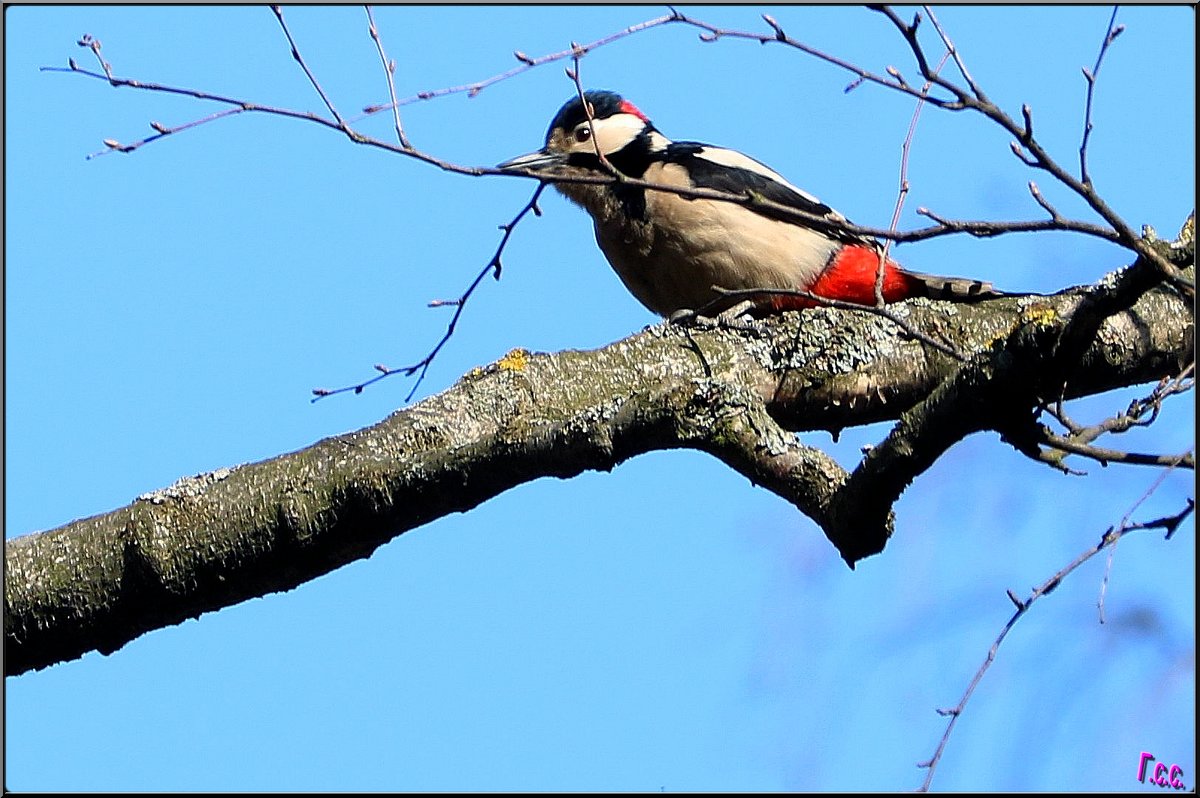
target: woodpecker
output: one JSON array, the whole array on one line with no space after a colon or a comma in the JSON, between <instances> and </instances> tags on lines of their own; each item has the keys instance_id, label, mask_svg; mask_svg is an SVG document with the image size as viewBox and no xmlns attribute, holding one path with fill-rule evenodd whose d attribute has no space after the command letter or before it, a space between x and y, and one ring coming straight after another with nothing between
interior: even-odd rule
<instances>
[{"instance_id":1,"label":"woodpecker","mask_svg":"<svg viewBox=\"0 0 1200 798\"><path fill-rule=\"evenodd\" d=\"M877 240L844 232L845 217L760 162L737 151L691 141L673 141L664 136L641 110L614 91L586 91L587 111L578 95L565 103L552 120L542 149L504 162L496 168L559 176L605 176L613 172L657 184L755 196L829 221L802 221L764 203L744 204L687 196L614 182L605 184L554 183L557 190L591 214L599 247L629 291L652 312L668 318L689 311L726 309L735 303L717 290L800 289L825 298L866 305L876 304L875 286L883 249ZM883 300L888 303L919 296L971 302L1006 295L982 281L923 274L905 270L889 259L884 261ZM795 295L764 295L753 302L757 313L815 306L814 301Z\"/></svg>"}]
</instances>

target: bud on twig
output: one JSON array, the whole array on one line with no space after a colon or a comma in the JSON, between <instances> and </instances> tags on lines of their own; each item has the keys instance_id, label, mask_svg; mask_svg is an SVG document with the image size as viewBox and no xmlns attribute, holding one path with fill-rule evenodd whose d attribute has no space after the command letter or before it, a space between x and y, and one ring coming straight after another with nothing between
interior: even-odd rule
<instances>
[{"instance_id":1,"label":"bud on twig","mask_svg":"<svg viewBox=\"0 0 1200 798\"><path fill-rule=\"evenodd\" d=\"M772 16L763 13L762 17L773 30L774 30L776 39L780 41L785 41L787 38L782 28Z\"/></svg>"}]
</instances>

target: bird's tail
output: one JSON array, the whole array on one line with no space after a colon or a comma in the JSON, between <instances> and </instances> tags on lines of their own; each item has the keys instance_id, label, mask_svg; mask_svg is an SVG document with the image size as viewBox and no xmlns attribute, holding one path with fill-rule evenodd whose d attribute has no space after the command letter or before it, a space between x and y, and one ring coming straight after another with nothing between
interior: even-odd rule
<instances>
[{"instance_id":1,"label":"bird's tail","mask_svg":"<svg viewBox=\"0 0 1200 798\"><path fill-rule=\"evenodd\" d=\"M879 276L881 253L877 248L860 245L847 245L841 249L808 290L816 295L858 304L874 305L876 301L876 283ZM885 302L892 303L915 297L923 297L961 302L974 302L1011 295L994 288L991 283L972 279L947 277L908 271L888 258L883 263L883 273L880 288Z\"/></svg>"},{"instance_id":2,"label":"bird's tail","mask_svg":"<svg viewBox=\"0 0 1200 798\"><path fill-rule=\"evenodd\" d=\"M966 278L947 277L916 272L898 268L897 271L904 275L909 291L908 297L924 296L933 299L968 303L1015 295L997 289L989 282Z\"/></svg>"}]
</instances>

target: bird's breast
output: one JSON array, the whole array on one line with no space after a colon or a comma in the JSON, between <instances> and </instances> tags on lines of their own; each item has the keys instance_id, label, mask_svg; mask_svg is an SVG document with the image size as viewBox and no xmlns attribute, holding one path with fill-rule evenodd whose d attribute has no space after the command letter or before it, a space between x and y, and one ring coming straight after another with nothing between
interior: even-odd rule
<instances>
[{"instance_id":1,"label":"bird's breast","mask_svg":"<svg viewBox=\"0 0 1200 798\"><path fill-rule=\"evenodd\" d=\"M716 287L732 290L753 289L807 289L817 278L839 246L836 241L812 229L769 218L735 203L703 199L690 199L668 192L649 190L644 194L645 210L640 219L615 199L607 203L582 203L593 217L598 245L630 292L650 310L665 317L680 309L699 309L722 298ZM669 183L687 178L672 173L673 165L665 165L657 176L648 174L646 180Z\"/></svg>"}]
</instances>

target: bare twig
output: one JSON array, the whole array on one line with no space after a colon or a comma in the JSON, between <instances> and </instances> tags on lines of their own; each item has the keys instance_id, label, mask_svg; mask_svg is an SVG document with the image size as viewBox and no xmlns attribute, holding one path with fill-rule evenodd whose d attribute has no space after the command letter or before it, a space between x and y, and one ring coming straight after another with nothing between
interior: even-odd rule
<instances>
[{"instance_id":1,"label":"bare twig","mask_svg":"<svg viewBox=\"0 0 1200 798\"><path fill-rule=\"evenodd\" d=\"M153 125L160 135L152 136L132 144L109 149L125 152L130 152L143 145L159 139L172 132L180 131L222 118L246 112L255 112L312 122L337 130L341 130L336 123L309 112L264 105L200 90L126 78L112 77L80 68L72 59L67 67L40 67L41 72L67 72L105 81L115 88L125 87L160 93L188 96L200 100L216 102L232 107L223 112L209 115L179 126L166 129L170 132L163 132L164 126ZM396 147L380 141L376 146L402 152Z\"/></svg>"},{"instance_id":2,"label":"bare twig","mask_svg":"<svg viewBox=\"0 0 1200 798\"><path fill-rule=\"evenodd\" d=\"M1028 189L1031 195L1038 204L1050 215L1051 221L1058 223L1062 222L1064 219L1053 205L1051 205L1041 192L1035 181L1030 180L1028 184Z\"/></svg>"},{"instance_id":3,"label":"bare twig","mask_svg":"<svg viewBox=\"0 0 1200 798\"><path fill-rule=\"evenodd\" d=\"M955 101L943 101L940 106L949 110L963 110L969 107L965 101L972 98L966 92L952 82L940 77L930 66L924 51L918 40L918 31L921 20L920 14L915 14L912 23L906 23L891 7L880 4L869 4L867 7L886 16L898 30L908 45L921 75L927 80L955 95ZM908 94L912 91L911 87L902 80L897 80L897 85L891 85L885 81L879 84ZM889 70L889 74L898 75L893 70Z\"/></svg>"},{"instance_id":4,"label":"bare twig","mask_svg":"<svg viewBox=\"0 0 1200 798\"><path fill-rule=\"evenodd\" d=\"M1144 525L1130 524L1129 519L1132 514L1158 487L1170 472L1170 468L1166 468L1126 513L1121 520L1118 528L1140 528L1153 527L1166 528L1166 539L1170 540L1182 518L1171 517ZM1105 612L1105 599L1114 559L1117 539L1109 549L1097 601L1098 620L1102 624L1106 623ZM1189 509L1194 506L1194 500L1189 499ZM1173 519L1175 523L1164 523Z\"/></svg>"},{"instance_id":5,"label":"bare twig","mask_svg":"<svg viewBox=\"0 0 1200 798\"><path fill-rule=\"evenodd\" d=\"M111 83L113 76L111 64L104 59L101 54L101 42L90 35L85 33L77 42L79 46L89 49L94 55L103 71ZM73 59L69 59L69 63L72 69L77 69L77 66Z\"/></svg>"},{"instance_id":6,"label":"bare twig","mask_svg":"<svg viewBox=\"0 0 1200 798\"><path fill-rule=\"evenodd\" d=\"M1013 145L1013 151L1030 167L1044 170L1084 200L1116 233L1118 243L1140 255L1163 277L1190 296L1195 296L1195 284L1136 231L1097 194L1092 186L1076 178L1060 165L1033 136L1029 116L1025 116L1024 124L1018 124L1014 119L976 90L972 81L967 77L971 92L931 73L923 50L915 35L915 25L909 26L891 9L885 6L872 6L873 10L880 11L891 20L906 40L925 77L955 95L957 103L939 105L956 110L970 109L978 112L1014 136L1021 146ZM878 81L881 85L910 94L914 89L887 81Z\"/></svg>"},{"instance_id":7,"label":"bare twig","mask_svg":"<svg viewBox=\"0 0 1200 798\"><path fill-rule=\"evenodd\" d=\"M869 227L807 213L766 199L757 195L740 195L708 189L661 184L622 176L621 181L633 187L672 192L684 197L719 200L760 207L796 221L851 234L905 243L964 233L977 237L993 237L1001 235L1052 230L1075 232L1115 243L1121 243L1121 237L1110 228L1078 220L965 221L942 218L921 207L916 212L935 220L934 226L905 231ZM451 163L425 152L364 135L311 112L263 105L246 100L194 89L132 79L107 76L81 68L72 61L67 68L41 67L42 71L72 73L108 82L115 87L128 87L147 91L181 95L232 106L229 110L201 118L169 129L172 134L222 118L247 112L268 114L315 123L349 136L356 143L417 159L448 172L472 176L503 175L523 177L551 183L612 184L617 179L610 175L552 175L524 170L502 170ZM160 133L127 145L116 144L98 154L116 151L127 153L168 134Z\"/></svg>"},{"instance_id":8,"label":"bare twig","mask_svg":"<svg viewBox=\"0 0 1200 798\"><path fill-rule=\"evenodd\" d=\"M897 229L904 203L910 188L908 178L908 164L912 144L921 112L925 105L924 96L916 103L905 138L902 144L898 194L889 228L892 232ZM893 239L885 239L876 273L874 292L877 306L884 306L883 287L885 267ZM927 95L932 86L932 82L926 82L922 88L922 96ZM935 70L935 74L940 71L948 57L950 53L946 53Z\"/></svg>"},{"instance_id":9,"label":"bare twig","mask_svg":"<svg viewBox=\"0 0 1200 798\"><path fill-rule=\"evenodd\" d=\"M419 374L417 379L405 400L409 402L423 381L431 364L453 334L467 302L489 272L498 280L502 271L501 256L517 224L531 211L538 216L541 212L537 202L546 184L539 184L530 199L509 223L499 226L504 233L493 256L460 296L453 300L435 300L429 303L431 307L453 306L455 310L442 337L428 354L414 364L398 368L376 365L375 369L379 372L375 377L356 384L334 389L313 389L313 403L328 396L350 392L359 394L367 387L385 378L398 373L408 376Z\"/></svg>"},{"instance_id":10,"label":"bare twig","mask_svg":"<svg viewBox=\"0 0 1200 798\"><path fill-rule=\"evenodd\" d=\"M1120 521L1119 528L1143 528L1152 527L1166 528L1166 539L1170 539L1182 518L1178 518L1173 524L1163 523L1170 519L1162 519L1142 525L1130 524L1129 518L1132 514L1158 487L1165 479L1171 470L1168 466L1126 513ZM1111 574L1117 540L1115 538L1109 551L1097 601L1098 620L1102 624L1106 623L1104 608L1107 589ZM1188 499L1189 511L1194 505L1194 499Z\"/></svg>"},{"instance_id":11,"label":"bare twig","mask_svg":"<svg viewBox=\"0 0 1200 798\"><path fill-rule=\"evenodd\" d=\"M277 5L271 5L271 9L283 31L288 42L293 59L297 62L320 97L338 124L340 128L345 129L349 127L320 85L316 77L304 60L284 19L281 7Z\"/></svg>"},{"instance_id":12,"label":"bare twig","mask_svg":"<svg viewBox=\"0 0 1200 798\"><path fill-rule=\"evenodd\" d=\"M975 82L966 67L958 51L949 37L940 24L929 5L922 6L946 49L947 53L952 56L959 71L975 96L981 102L989 102L986 96ZM934 70L935 76L939 70Z\"/></svg>"},{"instance_id":13,"label":"bare twig","mask_svg":"<svg viewBox=\"0 0 1200 798\"><path fill-rule=\"evenodd\" d=\"M1112 462L1136 465L1147 465L1159 467L1170 465L1192 470L1195 468L1194 458L1188 453L1173 455L1160 455L1122 451L1083 443L1074 439L1057 435L1043 428L1043 434L1038 442L1043 445L1052 447L1066 453L1080 455L1097 461L1104 465ZM1060 463L1062 458L1053 458L1051 462Z\"/></svg>"},{"instance_id":14,"label":"bare twig","mask_svg":"<svg viewBox=\"0 0 1200 798\"><path fill-rule=\"evenodd\" d=\"M394 125L400 145L406 149L412 148L402 126L396 94L394 78L395 61L387 58L374 18L371 5L364 6L369 22L369 33L375 44L384 70L393 112Z\"/></svg>"},{"instance_id":15,"label":"bare twig","mask_svg":"<svg viewBox=\"0 0 1200 798\"><path fill-rule=\"evenodd\" d=\"M1194 499L1187 499L1187 505L1177 514L1143 523L1131 523L1128 518L1140 503L1160 485L1169 472L1168 467L1155 481L1147 492L1126 514L1119 525L1108 529L1096 545L1085 550L1070 563L1032 591L1023 602L1009 589L1008 596L1015 606L1015 610L991 646L983 662L971 680L957 705L950 709L938 709L937 713L950 719L933 756L917 766L927 769L925 779L919 791L924 792L928 791L937 768L956 723L979 684L995 659L998 649L1014 626L1027 612L1033 603L1051 592L1068 576L1080 566L1105 549L1110 549L1125 535L1136 530L1166 529L1166 538L1170 539L1176 528L1194 511Z\"/></svg>"},{"instance_id":16,"label":"bare twig","mask_svg":"<svg viewBox=\"0 0 1200 798\"><path fill-rule=\"evenodd\" d=\"M105 149L90 154L86 156L88 160L113 152L130 153L147 144L157 140L215 120L240 113L247 109L235 108L229 108L174 127L169 127L153 120L150 124L157 134L126 144L110 139L104 141Z\"/></svg>"},{"instance_id":17,"label":"bare twig","mask_svg":"<svg viewBox=\"0 0 1200 798\"><path fill-rule=\"evenodd\" d=\"M1080 178L1083 184L1090 187L1092 183L1087 166L1087 149L1090 135L1093 129L1092 118L1092 112L1094 92L1101 65L1108 48L1113 42L1124 30L1124 25L1114 26L1119 7L1114 5L1105 36L1093 68L1089 71L1085 66L1082 70L1087 84L1084 125L1081 143L1079 150L1080 168Z\"/></svg>"},{"instance_id":18,"label":"bare twig","mask_svg":"<svg viewBox=\"0 0 1200 798\"><path fill-rule=\"evenodd\" d=\"M763 44L777 42L805 53L854 74L857 78L845 90L850 91L865 82L869 82L888 87L948 110L961 110L965 107L959 101L931 96L922 97L920 90L908 84L897 76L885 77L864 69L844 59L831 55L788 36L773 18L764 14L764 19L772 29L772 33L759 33L721 28L706 22L678 13L674 21L705 31L699 36L703 42L714 42L723 38L739 39L753 41ZM935 80L935 85L944 87L945 81Z\"/></svg>"},{"instance_id":19,"label":"bare twig","mask_svg":"<svg viewBox=\"0 0 1200 798\"><path fill-rule=\"evenodd\" d=\"M1058 435L1041 426L1035 436L1038 444L1053 447L1058 452L1043 452L1043 461L1060 467L1066 454L1077 454L1091 458L1105 464L1112 462L1148 465L1176 465L1194 470L1194 459L1189 455L1156 455L1140 454L1093 446L1092 442L1101 436L1110 433L1120 434L1137 427L1147 427L1156 420L1163 403L1168 397L1186 392L1194 387L1195 364L1191 363L1176 376L1159 382L1148 396L1133 400L1126 410L1096 424L1085 426L1074 421L1063 409L1061 399L1052 406L1044 405L1040 408L1056 419L1068 431L1066 436Z\"/></svg>"},{"instance_id":20,"label":"bare twig","mask_svg":"<svg viewBox=\"0 0 1200 798\"><path fill-rule=\"evenodd\" d=\"M522 65L473 83L420 92L415 95L398 100L393 99L393 103L399 106L465 92L471 99L490 86L518 75L538 66L575 56L576 53L585 54L593 50L639 32L670 23L680 21L680 15L673 13L636 24L587 44L579 45L573 43L572 47L565 50L537 57L531 57L521 51L515 51L513 55ZM387 104L368 106L362 110L365 115L371 115L387 108Z\"/></svg>"},{"instance_id":21,"label":"bare twig","mask_svg":"<svg viewBox=\"0 0 1200 798\"><path fill-rule=\"evenodd\" d=\"M585 91L581 80L580 61L586 51L576 43L572 42L573 54L573 66L565 70L567 77L573 81L576 91L589 126L590 136L594 151L602 167L618 182L622 182L623 175L612 165L601 148L598 137L595 133L595 125L594 110L591 104L587 101Z\"/></svg>"}]
</instances>

